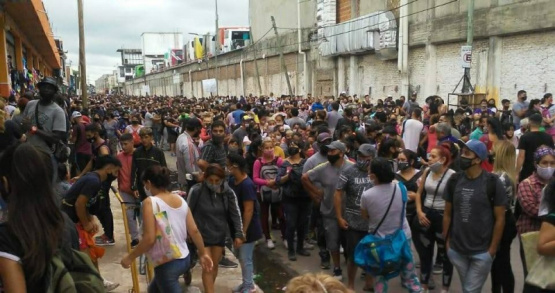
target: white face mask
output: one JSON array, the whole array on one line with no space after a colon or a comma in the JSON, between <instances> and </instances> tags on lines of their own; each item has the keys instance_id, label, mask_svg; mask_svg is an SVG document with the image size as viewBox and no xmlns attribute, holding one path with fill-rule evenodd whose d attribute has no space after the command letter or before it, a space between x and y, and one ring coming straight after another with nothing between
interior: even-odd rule
<instances>
[{"instance_id":1,"label":"white face mask","mask_svg":"<svg viewBox=\"0 0 555 293\"><path fill-rule=\"evenodd\" d=\"M545 180L547 180L551 179L555 170L555 168L553 167L543 167L537 166L537 167L536 171L539 177Z\"/></svg>"}]
</instances>

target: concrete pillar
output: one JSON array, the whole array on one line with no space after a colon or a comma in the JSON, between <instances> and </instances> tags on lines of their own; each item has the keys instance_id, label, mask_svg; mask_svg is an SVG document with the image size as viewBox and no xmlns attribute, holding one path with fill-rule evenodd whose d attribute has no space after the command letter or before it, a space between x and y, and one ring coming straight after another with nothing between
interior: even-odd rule
<instances>
[{"instance_id":1,"label":"concrete pillar","mask_svg":"<svg viewBox=\"0 0 555 293\"><path fill-rule=\"evenodd\" d=\"M351 55L349 59L350 63L349 68L349 92L348 94L352 96L356 94L359 95L359 91L358 84L359 86L358 69L358 57L354 55Z\"/></svg>"},{"instance_id":2,"label":"concrete pillar","mask_svg":"<svg viewBox=\"0 0 555 293\"><path fill-rule=\"evenodd\" d=\"M501 81L501 60L502 56L503 38L495 36L489 38L488 62L487 73L487 84L486 88L487 96L487 100L492 98L496 100L497 106L500 106L500 100L499 100Z\"/></svg>"},{"instance_id":3,"label":"concrete pillar","mask_svg":"<svg viewBox=\"0 0 555 293\"><path fill-rule=\"evenodd\" d=\"M346 82L345 84L346 79L346 75L345 62L343 57L339 56L338 58L337 56L337 85L336 96L338 97L341 92L346 91Z\"/></svg>"},{"instance_id":4,"label":"concrete pillar","mask_svg":"<svg viewBox=\"0 0 555 293\"><path fill-rule=\"evenodd\" d=\"M427 96L434 95L437 93L437 50L436 45L431 44L427 44L425 50L426 50L425 54L426 62L426 71L423 91L418 94L420 104L423 104Z\"/></svg>"},{"instance_id":5,"label":"concrete pillar","mask_svg":"<svg viewBox=\"0 0 555 293\"><path fill-rule=\"evenodd\" d=\"M8 97L10 93L10 88L8 75L7 56L6 39L6 35L4 27L4 17L3 13L0 17L0 96Z\"/></svg>"},{"instance_id":6,"label":"concrete pillar","mask_svg":"<svg viewBox=\"0 0 555 293\"><path fill-rule=\"evenodd\" d=\"M23 71L23 49L21 37L17 36L14 36L15 48L15 59L16 69L19 71Z\"/></svg>"}]
</instances>

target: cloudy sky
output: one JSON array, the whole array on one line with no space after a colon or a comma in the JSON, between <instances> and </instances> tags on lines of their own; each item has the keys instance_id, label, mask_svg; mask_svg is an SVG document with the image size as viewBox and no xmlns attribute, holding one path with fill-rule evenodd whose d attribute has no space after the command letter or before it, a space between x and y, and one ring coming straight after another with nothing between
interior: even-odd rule
<instances>
[{"instance_id":1,"label":"cloudy sky","mask_svg":"<svg viewBox=\"0 0 555 293\"><path fill-rule=\"evenodd\" d=\"M84 10L86 45L87 73L89 82L94 83L97 78L106 73L111 73L121 62L121 56L115 51L120 48L140 48L140 37L142 32L182 32L186 42L190 37L189 32L203 34L209 31L213 33L215 29L215 6L214 1L208 0L84 0ZM64 50L68 51L68 60L72 60L72 67L77 69L79 57L78 21L77 16L77 1L59 0L42 0L48 13L54 35L64 41ZM219 26L248 26L248 0L218 0L219 20Z\"/></svg>"}]
</instances>

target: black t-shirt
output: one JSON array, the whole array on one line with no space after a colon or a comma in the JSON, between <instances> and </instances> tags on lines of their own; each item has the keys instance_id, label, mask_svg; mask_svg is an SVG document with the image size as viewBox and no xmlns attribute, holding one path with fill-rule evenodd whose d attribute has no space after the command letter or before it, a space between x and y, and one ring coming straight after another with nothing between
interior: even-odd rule
<instances>
[{"instance_id":1,"label":"black t-shirt","mask_svg":"<svg viewBox=\"0 0 555 293\"><path fill-rule=\"evenodd\" d=\"M18 139L22 138L22 133L18 125L14 122L10 120L6 120L4 124L4 132L0 133L0 152L4 151L6 148L16 143Z\"/></svg>"},{"instance_id":2,"label":"black t-shirt","mask_svg":"<svg viewBox=\"0 0 555 293\"><path fill-rule=\"evenodd\" d=\"M519 150L525 150L525 158L519 178L521 181L527 178L532 175L535 169L534 164L534 154L538 147L544 145L548 146L552 148L554 147L553 139L550 135L544 132L535 131L533 132L528 132L524 133L520 139L518 147Z\"/></svg>"},{"instance_id":3,"label":"black t-shirt","mask_svg":"<svg viewBox=\"0 0 555 293\"><path fill-rule=\"evenodd\" d=\"M101 188L101 180L99 174L95 172L89 172L79 179L67 192L63 200L62 209L70 218L74 223L79 222L76 212L75 207L75 203L77 199L80 195L85 195L88 199L87 208L89 208L96 203L99 196L99 192Z\"/></svg>"},{"instance_id":4,"label":"black t-shirt","mask_svg":"<svg viewBox=\"0 0 555 293\"><path fill-rule=\"evenodd\" d=\"M236 186L235 184L235 180L233 176L229 180L229 185L235 193L237 197L240 210L242 217L244 210L244 201L249 201L249 200L254 202L254 206L252 218L247 230L246 237L246 243L250 243L259 240L262 236L262 231L260 219L260 208L257 199L256 192L256 188L254 182L248 177Z\"/></svg>"}]
</instances>

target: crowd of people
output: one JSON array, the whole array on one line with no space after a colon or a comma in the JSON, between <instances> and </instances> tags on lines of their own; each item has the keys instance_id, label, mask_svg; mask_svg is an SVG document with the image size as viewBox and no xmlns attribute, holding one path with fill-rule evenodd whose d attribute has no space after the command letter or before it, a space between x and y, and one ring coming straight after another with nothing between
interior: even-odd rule
<instances>
[{"instance_id":1,"label":"crowd of people","mask_svg":"<svg viewBox=\"0 0 555 293\"><path fill-rule=\"evenodd\" d=\"M428 292L436 287L434 274L442 274L440 292L449 292L454 271L458 272L463 292L481 292L487 278L491 274L492 292L515 292L515 278L526 278L529 271L523 246L521 252L524 277L512 274L510 251L514 238L539 230L538 255L555 257L555 109L551 93L527 102L527 93L519 90L515 104L505 98L498 107L496 100L470 101L463 97L451 109L440 96L428 96L421 105L415 93L398 99L349 96L343 92L337 99L306 96L222 97L193 98L179 97L141 97L121 95L98 95L90 97L87 105L80 97L61 95L53 78L46 78L38 84L38 92L13 95L0 104L0 252L0 292L43 292L51 286L49 263L69 242L73 249L86 253L97 268L105 247L115 245L113 216L110 206L111 185L117 181L117 190L127 204L136 208L126 211L133 250L122 258L121 266L128 269L135 259L145 254L156 272L147 292L181 292L178 280L198 262L201 266L204 292L214 292L219 268L238 267L226 255L226 247L238 254L243 280L232 292L255 292L253 254L256 244L275 250L277 245L286 249L289 262L318 253L321 270L330 270L330 275L306 275L289 281L286 292L349 292L355 289L358 244L369 235L386 238L401 230L409 250L397 268L403 287L410 292ZM388 276L364 270L364 292L388 292ZM176 159L176 182L172 182L174 166L167 166L164 150ZM554 292L526 283L524 292ZM106 292L115 289L119 284L101 278ZM347 264L342 268L341 255Z\"/></svg>"}]
</instances>

